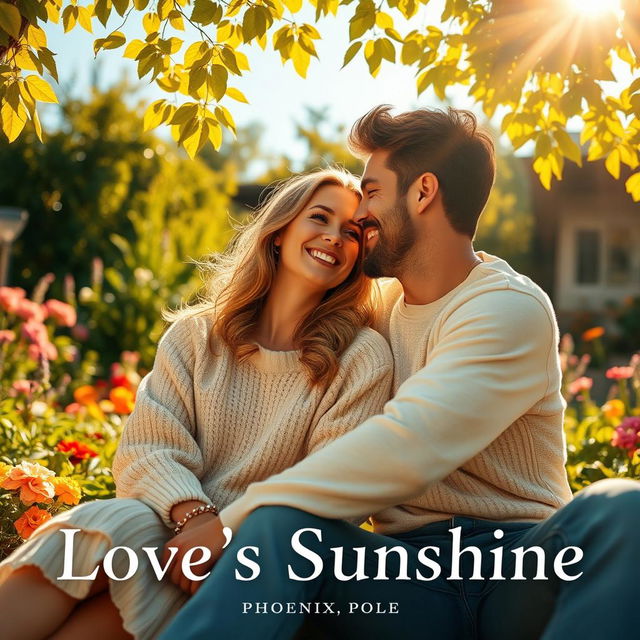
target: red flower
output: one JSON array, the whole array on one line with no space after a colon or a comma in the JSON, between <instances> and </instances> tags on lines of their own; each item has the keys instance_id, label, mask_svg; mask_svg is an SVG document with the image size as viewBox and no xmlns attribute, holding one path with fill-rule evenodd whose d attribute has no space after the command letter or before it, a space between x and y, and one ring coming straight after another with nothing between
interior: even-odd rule
<instances>
[{"instance_id":1,"label":"red flower","mask_svg":"<svg viewBox=\"0 0 640 640\"><path fill-rule=\"evenodd\" d=\"M618 380L631 378L634 372L634 368L630 366L620 366L618 367L613 367L609 368L606 372L606 377L610 379Z\"/></svg>"},{"instance_id":2,"label":"red flower","mask_svg":"<svg viewBox=\"0 0 640 640\"><path fill-rule=\"evenodd\" d=\"M56 445L56 449L62 452L71 454L69 459L71 463L75 465L80 463L84 460L98 456L98 452L81 442L69 440L63 440Z\"/></svg>"}]
</instances>

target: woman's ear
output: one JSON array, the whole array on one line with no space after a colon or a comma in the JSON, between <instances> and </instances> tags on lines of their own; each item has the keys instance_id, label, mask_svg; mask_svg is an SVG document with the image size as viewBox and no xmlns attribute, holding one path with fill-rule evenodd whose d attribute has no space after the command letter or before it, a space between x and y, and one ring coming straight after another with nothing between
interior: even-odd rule
<instances>
[{"instance_id":1,"label":"woman's ear","mask_svg":"<svg viewBox=\"0 0 640 640\"><path fill-rule=\"evenodd\" d=\"M416 191L416 205L418 214L422 214L434 200L439 189L439 185L437 177L432 173L425 173L418 177L414 184Z\"/></svg>"},{"instance_id":2,"label":"woman's ear","mask_svg":"<svg viewBox=\"0 0 640 640\"><path fill-rule=\"evenodd\" d=\"M278 247L281 245L282 239L281 241L281 237L278 233L274 238L273 243L274 246Z\"/></svg>"}]
</instances>

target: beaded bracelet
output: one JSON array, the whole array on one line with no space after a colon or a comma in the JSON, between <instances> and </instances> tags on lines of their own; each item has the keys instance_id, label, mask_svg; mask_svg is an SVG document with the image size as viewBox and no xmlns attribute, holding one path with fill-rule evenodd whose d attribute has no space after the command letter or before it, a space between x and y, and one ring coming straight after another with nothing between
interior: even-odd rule
<instances>
[{"instance_id":1,"label":"beaded bracelet","mask_svg":"<svg viewBox=\"0 0 640 640\"><path fill-rule=\"evenodd\" d=\"M194 517L203 513L208 512L218 515L218 510L215 505L211 504L207 504L196 507L190 511L179 521L176 524L174 531L175 534L179 534L188 521Z\"/></svg>"}]
</instances>

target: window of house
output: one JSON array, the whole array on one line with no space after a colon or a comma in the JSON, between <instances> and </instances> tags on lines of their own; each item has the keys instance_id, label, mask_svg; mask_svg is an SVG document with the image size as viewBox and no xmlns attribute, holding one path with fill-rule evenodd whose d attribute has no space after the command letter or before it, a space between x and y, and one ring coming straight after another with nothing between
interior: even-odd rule
<instances>
[{"instance_id":1,"label":"window of house","mask_svg":"<svg viewBox=\"0 0 640 640\"><path fill-rule=\"evenodd\" d=\"M597 230L587 230L583 229L576 232L576 283L581 284L596 284L599 282L600 265L601 258L600 251L600 232Z\"/></svg>"},{"instance_id":2,"label":"window of house","mask_svg":"<svg viewBox=\"0 0 640 640\"><path fill-rule=\"evenodd\" d=\"M608 284L617 285L629 284L632 280L634 242L633 244L632 233L630 229L619 228L609 230L607 237L607 271L606 280Z\"/></svg>"}]
</instances>

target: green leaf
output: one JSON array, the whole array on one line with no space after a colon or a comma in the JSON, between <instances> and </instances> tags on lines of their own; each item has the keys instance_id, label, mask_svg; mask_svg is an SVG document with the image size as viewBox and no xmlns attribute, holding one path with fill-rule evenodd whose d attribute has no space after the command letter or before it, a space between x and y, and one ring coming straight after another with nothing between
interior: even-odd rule
<instances>
[{"instance_id":1,"label":"green leaf","mask_svg":"<svg viewBox=\"0 0 640 640\"><path fill-rule=\"evenodd\" d=\"M343 63L342 68L344 68L355 56L362 47L362 41L356 41L350 45L345 54Z\"/></svg>"},{"instance_id":2,"label":"green leaf","mask_svg":"<svg viewBox=\"0 0 640 640\"><path fill-rule=\"evenodd\" d=\"M0 27L15 39L19 38L22 20L20 12L14 5L4 2L0 2Z\"/></svg>"},{"instance_id":3,"label":"green leaf","mask_svg":"<svg viewBox=\"0 0 640 640\"><path fill-rule=\"evenodd\" d=\"M181 125L185 123L191 119L195 118L198 112L198 105L195 103L189 103L182 105L177 109L170 122L173 125Z\"/></svg>"},{"instance_id":4,"label":"green leaf","mask_svg":"<svg viewBox=\"0 0 640 640\"><path fill-rule=\"evenodd\" d=\"M114 31L108 36L104 40L102 47L104 49L115 49L120 47L126 43L126 38L122 32L118 31Z\"/></svg>"},{"instance_id":5,"label":"green leaf","mask_svg":"<svg viewBox=\"0 0 640 640\"><path fill-rule=\"evenodd\" d=\"M97 0L94 6L94 13L98 18L98 19L105 28L109 18L111 12L112 6L111 0Z\"/></svg>"},{"instance_id":6,"label":"green leaf","mask_svg":"<svg viewBox=\"0 0 640 640\"><path fill-rule=\"evenodd\" d=\"M130 5L130 0L112 0L112 1L117 13L123 17Z\"/></svg>"}]
</instances>

